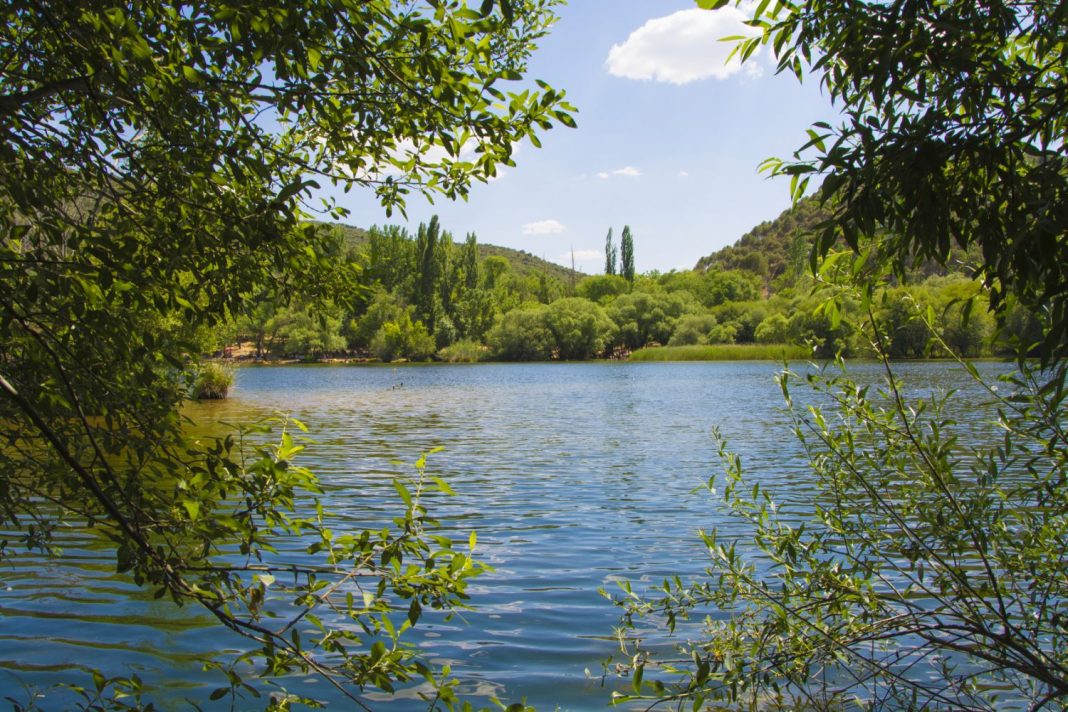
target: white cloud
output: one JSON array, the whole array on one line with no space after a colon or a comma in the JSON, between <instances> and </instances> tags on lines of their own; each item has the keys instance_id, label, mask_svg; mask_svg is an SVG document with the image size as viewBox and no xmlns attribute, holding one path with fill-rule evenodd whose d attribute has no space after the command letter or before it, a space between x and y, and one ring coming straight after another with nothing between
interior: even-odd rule
<instances>
[{"instance_id":1,"label":"white cloud","mask_svg":"<svg viewBox=\"0 0 1068 712\"><path fill-rule=\"evenodd\" d=\"M682 10L667 16L652 19L631 33L622 45L613 45L605 63L610 74L630 79L653 80L680 85L711 77L724 79L740 71L742 66L737 58L726 61L734 44L720 41L723 37L758 34L756 30L745 25L747 15L737 7L728 6L714 11L695 9ZM752 77L755 70L748 68L754 61L747 62L747 75Z\"/></svg>"},{"instance_id":2,"label":"white cloud","mask_svg":"<svg viewBox=\"0 0 1068 712\"><path fill-rule=\"evenodd\" d=\"M642 175L642 171L635 167L629 165L615 170L598 172L597 176L602 179L606 179L612 176L633 177L638 177Z\"/></svg>"},{"instance_id":3,"label":"white cloud","mask_svg":"<svg viewBox=\"0 0 1068 712\"><path fill-rule=\"evenodd\" d=\"M682 170L678 172L678 177L683 178L687 178L691 175L688 171Z\"/></svg>"},{"instance_id":4,"label":"white cloud","mask_svg":"<svg viewBox=\"0 0 1068 712\"><path fill-rule=\"evenodd\" d=\"M522 226L522 234L527 235L544 235L560 233L566 231L566 226L555 219L549 219L528 223Z\"/></svg>"},{"instance_id":5,"label":"white cloud","mask_svg":"<svg viewBox=\"0 0 1068 712\"><path fill-rule=\"evenodd\" d=\"M576 250L573 254L575 262L591 262L603 259L604 253L597 250ZM572 252L567 252L559 257L557 261L564 263L569 263L572 258Z\"/></svg>"}]
</instances>

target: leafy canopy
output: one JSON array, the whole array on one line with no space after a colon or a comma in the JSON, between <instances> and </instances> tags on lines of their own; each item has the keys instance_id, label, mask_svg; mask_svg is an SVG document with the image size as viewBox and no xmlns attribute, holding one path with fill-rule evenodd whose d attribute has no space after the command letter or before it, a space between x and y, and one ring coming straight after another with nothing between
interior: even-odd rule
<instances>
[{"instance_id":1,"label":"leafy canopy","mask_svg":"<svg viewBox=\"0 0 1068 712\"><path fill-rule=\"evenodd\" d=\"M529 52L553 21L552 0L486 0L476 10L454 1L331 0L191 3L13 2L0 29L0 261L0 414L6 441L0 456L0 519L32 544L46 546L58 521L86 522L115 544L120 569L178 601L200 601L226 625L261 645L269 674L314 669L331 678L391 689L390 680L430 673L412 666L383 596L412 602L407 623L418 620L421 605L454 606L472 566L424 541L425 514L413 495L396 531L333 539L321 516L302 516L316 489L314 476L289 464L300 448L287 433L279 446L241 460L239 443L229 440L211 447L183 442L176 406L186 397L190 363L201 352L196 330L240 313L253 295L286 299L299 283L302 299L324 294L340 299L355 282L353 272L330 258L330 231L303 221L302 203L321 181L374 190L386 207L399 209L412 191L455 198L511 161L513 145L559 123L573 125L563 94L545 85L508 92L507 83L521 78ZM322 630L317 644L341 662L330 672L314 662L294 630L260 622L273 536L311 533L328 560L301 568L281 595L296 602L290 620L320 621L311 612L331 604L357 626ZM370 575L372 597L336 607L346 582ZM416 576L398 565L401 558L425 561L425 572ZM362 635L386 635L373 649L359 643ZM244 560L218 558L239 548Z\"/></svg>"},{"instance_id":2,"label":"leafy canopy","mask_svg":"<svg viewBox=\"0 0 1068 712\"><path fill-rule=\"evenodd\" d=\"M793 161L769 160L766 169L792 177L794 197L800 197L810 177L821 177L823 201L834 213L824 224L814 254L825 254L839 238L855 249L872 240L902 268L914 259L947 262L955 245L981 248L982 274L999 308L1010 291L1034 310L1049 315L1046 351L1065 352L1068 322L1068 160L1064 149L1068 128L1065 42L1068 37L1068 6L1051 0L1013 0L990 3L905 1L848 3L809 1L760 3L752 24L763 33L739 43L735 52L745 59L764 44L774 49L779 71L814 76L843 113L840 125L816 124ZM701 6L722 6L729 3L704 1Z\"/></svg>"},{"instance_id":3,"label":"leafy canopy","mask_svg":"<svg viewBox=\"0 0 1068 712\"><path fill-rule=\"evenodd\" d=\"M783 374L779 380L820 494L803 504L776 499L742 469L740 459L725 450L725 502L751 538L713 531L703 535L711 560L705 581L667 580L646 598L624 587L621 647L628 654L634 697L699 709L716 701L769 709L946 709L1063 708L1068 695L1065 556L1068 546L1066 402L1068 302L1066 129L1068 5L1042 0L975 3L968 0L859 2L758 2L752 23L762 34L739 42L736 51L744 60L764 45L773 49L781 71L815 75L843 112L840 126L817 125L792 162L770 160L771 173L790 175L795 199L811 177L822 178L822 198L829 209L811 257L821 279L857 279L870 344L885 368L877 385L819 372ZM1021 359L1018 371L997 388L985 384L974 366L961 364L985 391L986 404L955 402L955 395L909 398L889 364L889 351L904 347L885 326L906 318L877 314L872 298L888 264L901 276L915 259L947 263L954 246L980 248L980 268L1000 317L1012 317L1010 294L1044 319L1041 370ZM658 658L636 619L652 615L669 629L711 609L697 638L677 646L678 658ZM960 353L976 346L968 332L944 329L940 348ZM838 302L826 301L817 317L833 330L845 325ZM969 302L965 293L944 308L943 319L956 320ZM922 321L925 335L938 332L933 308ZM858 255L830 253L840 239ZM729 0L698 0L702 8L724 7ZM794 401L797 382L807 385L803 403ZM655 665L664 673L645 681L644 670Z\"/></svg>"}]
</instances>

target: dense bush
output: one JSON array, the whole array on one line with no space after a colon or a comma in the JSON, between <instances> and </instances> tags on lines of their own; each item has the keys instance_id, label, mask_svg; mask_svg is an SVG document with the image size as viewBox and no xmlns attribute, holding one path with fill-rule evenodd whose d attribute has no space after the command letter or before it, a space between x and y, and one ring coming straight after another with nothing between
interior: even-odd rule
<instances>
[{"instance_id":1,"label":"dense bush","mask_svg":"<svg viewBox=\"0 0 1068 712\"><path fill-rule=\"evenodd\" d=\"M546 320L549 329L553 334L558 357L564 360L581 360L599 356L614 339L615 325L600 306L582 298L565 298L552 303L545 308Z\"/></svg>"},{"instance_id":2,"label":"dense bush","mask_svg":"<svg viewBox=\"0 0 1068 712\"><path fill-rule=\"evenodd\" d=\"M699 307L687 293L654 293L633 292L617 297L608 308L607 312L616 326L616 343L631 349L640 348L653 342L666 343L671 337L680 316L697 311Z\"/></svg>"},{"instance_id":3,"label":"dense bush","mask_svg":"<svg viewBox=\"0 0 1068 712\"><path fill-rule=\"evenodd\" d=\"M487 339L490 349L496 358L504 360L528 360L532 361L547 360L551 357L555 348L555 338L547 323L546 316L547 307L541 306L516 309L511 311L501 317L487 335Z\"/></svg>"},{"instance_id":4,"label":"dense bush","mask_svg":"<svg viewBox=\"0 0 1068 712\"><path fill-rule=\"evenodd\" d=\"M668 343L669 346L680 346L706 344L710 343L708 338L709 332L719 324L716 317L710 314L693 314L683 316L679 319Z\"/></svg>"},{"instance_id":5,"label":"dense bush","mask_svg":"<svg viewBox=\"0 0 1068 712\"><path fill-rule=\"evenodd\" d=\"M427 360L436 352L436 344L421 322L413 322L409 314L405 311L398 320L385 322L372 339L370 349L377 359L387 362L401 359L416 360Z\"/></svg>"},{"instance_id":6,"label":"dense bush","mask_svg":"<svg viewBox=\"0 0 1068 712\"><path fill-rule=\"evenodd\" d=\"M205 362L201 367L194 380L192 391L193 397L198 400L204 400L223 399L227 397L234 382L234 368L215 362Z\"/></svg>"}]
</instances>

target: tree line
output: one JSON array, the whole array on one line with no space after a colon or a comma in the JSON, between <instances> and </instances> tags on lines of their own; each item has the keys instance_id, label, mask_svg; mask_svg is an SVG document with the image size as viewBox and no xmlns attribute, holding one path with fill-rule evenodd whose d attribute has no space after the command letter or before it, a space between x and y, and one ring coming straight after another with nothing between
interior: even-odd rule
<instances>
[{"instance_id":1,"label":"tree line","mask_svg":"<svg viewBox=\"0 0 1068 712\"><path fill-rule=\"evenodd\" d=\"M474 232L458 242L435 216L411 233L396 225L374 226L359 240L334 229L334 255L353 282L345 295L300 295L287 304L267 297L211 336L208 350L227 340L251 343L256 358L366 357L381 360L572 360L618 357L645 347L738 344L781 344L807 347L818 358L873 355L869 336L854 327L863 306L856 300L843 300L837 312L826 309L818 278L801 267L786 269L780 256L770 258L776 271L768 271L768 255L777 255L784 240L776 235L776 226L797 224L789 210L758 240L747 236L738 245L704 259L695 270L635 273L633 232L625 225L617 251L610 228L605 239L605 274L583 276L573 285L541 268L519 270L506 256L482 254ZM893 358L923 358L949 355L981 356L1010 353L1013 343L1037 338L1041 327L1031 312L1013 304L999 325L990 313L988 292L965 271L935 270L928 265L914 267L903 278L883 280L874 309L886 325L888 354ZM791 240L809 249L813 232L797 230ZM812 211L807 202L797 209L803 217Z\"/></svg>"}]
</instances>

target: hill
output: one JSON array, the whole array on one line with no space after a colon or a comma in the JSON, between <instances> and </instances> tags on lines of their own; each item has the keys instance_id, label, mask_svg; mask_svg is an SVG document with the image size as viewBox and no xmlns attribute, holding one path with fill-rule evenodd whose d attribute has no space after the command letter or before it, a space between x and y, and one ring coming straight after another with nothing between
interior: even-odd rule
<instances>
[{"instance_id":1,"label":"hill","mask_svg":"<svg viewBox=\"0 0 1068 712\"><path fill-rule=\"evenodd\" d=\"M572 279L579 282L585 275L579 272L545 260L525 251L486 243L479 241L479 253L482 259L492 256L499 256L507 259L515 273L522 277L541 272L566 284L570 284ZM342 223L331 223L341 231L346 247L357 248L366 242L366 229Z\"/></svg>"},{"instance_id":2,"label":"hill","mask_svg":"<svg viewBox=\"0 0 1068 712\"><path fill-rule=\"evenodd\" d=\"M789 271L796 273L804 268L815 226L829 217L829 212L821 207L816 197L810 196L784 211L774 220L762 222L744 235L733 244L699 259L695 267L696 271L706 271L711 268L747 270L771 281Z\"/></svg>"},{"instance_id":3,"label":"hill","mask_svg":"<svg viewBox=\"0 0 1068 712\"><path fill-rule=\"evenodd\" d=\"M831 217L830 211L820 205L818 196L809 196L783 212L776 219L761 223L745 234L733 244L699 259L695 267L696 271L707 271L712 268L745 270L763 277L769 285L777 278L786 274L789 281L805 272L815 230L818 225ZM955 246L945 267L933 261L913 262L908 267L906 273L908 281L920 281L931 276L944 276L951 273L973 274L982 260L980 249L973 244L966 250Z\"/></svg>"}]
</instances>

